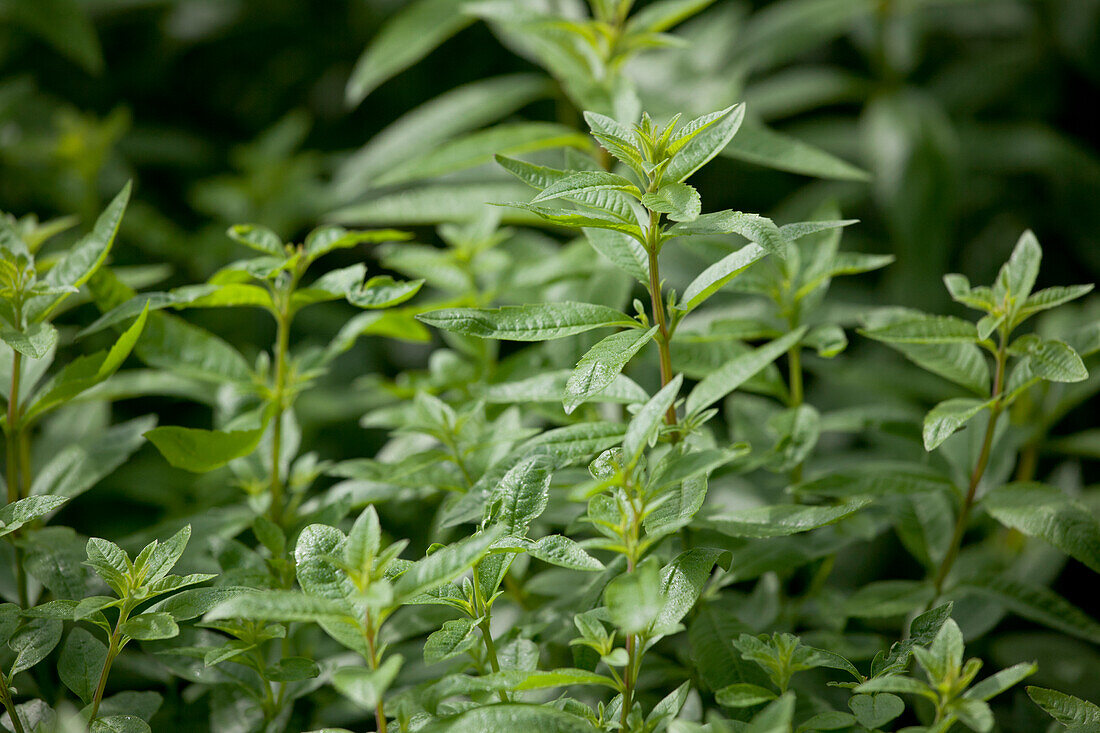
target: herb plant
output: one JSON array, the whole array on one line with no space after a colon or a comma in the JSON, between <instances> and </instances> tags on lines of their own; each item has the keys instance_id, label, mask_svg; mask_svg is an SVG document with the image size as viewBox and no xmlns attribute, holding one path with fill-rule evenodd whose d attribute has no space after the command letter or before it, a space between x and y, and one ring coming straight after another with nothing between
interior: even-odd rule
<instances>
[{"instance_id":1,"label":"herb plant","mask_svg":"<svg viewBox=\"0 0 1100 733\"><path fill-rule=\"evenodd\" d=\"M384 84L475 23L522 60L524 71L468 82L405 112L352 153L318 154L305 112L288 113L227 155L232 172L197 180L188 197L204 221L191 232L151 205L163 189L127 184L97 216L101 177L118 179L119 155L180 156L151 142L123 147L127 114L65 116L56 150L83 149L71 180L51 178L49 202L95 221L0 214L0 374L6 501L0 511L0 726L15 733L139 733L143 731L469 733L904 733L1100 731L1100 625L1088 591L1100 569L1100 524L1093 470L1100 315L1090 285L1059 285L1068 264L1021 226L985 253L1002 264L988 286L948 273L944 298L924 286L946 266L947 225L960 211L983 212L1006 175L948 212L949 164L933 165L954 130L933 111L957 102L942 82L918 93L913 79L936 64L899 40L932 16L919 7L788 0L748 13L714 0L416 0L397 8L350 72L343 102L373 116ZM0 12L92 72L104 57L79 3L50 0L63 29L19 5ZM866 138L853 147L847 109L806 141L771 124L856 102ZM856 74L805 62L849 28ZM182 10L167 26L181 38L231 20ZM834 154L868 145L867 173ZM815 179L786 190L767 177L793 174ZM986 262L963 256L960 267L980 281ZM0 155L13 135L0 128Z\"/></svg>"}]
</instances>

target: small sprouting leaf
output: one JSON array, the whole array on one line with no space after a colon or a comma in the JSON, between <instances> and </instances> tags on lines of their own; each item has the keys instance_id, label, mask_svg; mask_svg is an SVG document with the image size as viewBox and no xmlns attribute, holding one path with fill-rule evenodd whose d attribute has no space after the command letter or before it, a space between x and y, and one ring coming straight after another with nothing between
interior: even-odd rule
<instances>
[{"instance_id":1,"label":"small sprouting leaf","mask_svg":"<svg viewBox=\"0 0 1100 733\"><path fill-rule=\"evenodd\" d=\"M1023 303L1030 294L1038 275L1042 256L1041 248L1033 232L1027 229L1019 239L1008 261L1002 266L997 279L997 287L1005 290L1008 296L1019 304Z\"/></svg>"},{"instance_id":2,"label":"small sprouting leaf","mask_svg":"<svg viewBox=\"0 0 1100 733\"><path fill-rule=\"evenodd\" d=\"M647 331L632 329L613 334L603 339L592 347L581 359L573 371L566 386L563 405L567 414L571 413L580 405L612 383L627 364L656 334L658 327L654 326Z\"/></svg>"},{"instance_id":3,"label":"small sprouting leaf","mask_svg":"<svg viewBox=\"0 0 1100 733\"><path fill-rule=\"evenodd\" d=\"M701 199L697 190L688 184L676 182L663 185L655 192L645 194L641 199L642 204L651 211L666 214L670 220L678 222L694 221L701 214Z\"/></svg>"},{"instance_id":4,"label":"small sprouting leaf","mask_svg":"<svg viewBox=\"0 0 1100 733\"><path fill-rule=\"evenodd\" d=\"M736 133L744 119L745 104L737 104L720 111L700 117L685 124L671 139L669 145L669 153L673 156L665 171L666 179L676 182L682 182L725 149Z\"/></svg>"},{"instance_id":5,"label":"small sprouting leaf","mask_svg":"<svg viewBox=\"0 0 1100 733\"><path fill-rule=\"evenodd\" d=\"M625 327L634 325L634 321L625 314L612 308L595 304L571 302L560 302L515 306L506 306L494 309L460 308L428 312L417 316L418 320L441 329L465 335L516 341L541 341L560 338L603 327Z\"/></svg>"}]
</instances>

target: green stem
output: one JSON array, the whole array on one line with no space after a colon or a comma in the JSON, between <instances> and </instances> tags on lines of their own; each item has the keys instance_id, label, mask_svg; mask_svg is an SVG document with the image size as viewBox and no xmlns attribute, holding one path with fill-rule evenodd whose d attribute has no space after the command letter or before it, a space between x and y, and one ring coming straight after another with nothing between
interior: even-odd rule
<instances>
[{"instance_id":1,"label":"green stem","mask_svg":"<svg viewBox=\"0 0 1100 733\"><path fill-rule=\"evenodd\" d=\"M285 406L289 343L289 317L284 310L277 315L277 337L275 353L275 386L273 399L275 406L272 434L272 458L270 488L270 519L277 524L281 522L285 500L280 464L282 441L282 419Z\"/></svg>"},{"instance_id":2,"label":"green stem","mask_svg":"<svg viewBox=\"0 0 1100 733\"><path fill-rule=\"evenodd\" d=\"M636 684L641 660L641 653L638 647L639 641L637 635L631 634L626 637L626 648L628 660L623 672L623 700L620 718L621 729L624 733L628 732L628 718L634 702L634 688ZM640 517L644 515L644 502L641 509L635 506L634 497L629 497L631 510L631 520L624 543L628 551L626 556L627 562L627 573L633 573L640 558L638 548Z\"/></svg>"},{"instance_id":3,"label":"green stem","mask_svg":"<svg viewBox=\"0 0 1100 733\"><path fill-rule=\"evenodd\" d=\"M376 644L376 638L377 630L374 626L371 613L369 607L365 613L364 626L365 624L365 634L369 655L368 662L372 670L377 670L380 665ZM384 703L381 695L375 707L376 728L379 733L384 733L386 730L386 719L384 711Z\"/></svg>"},{"instance_id":4,"label":"green stem","mask_svg":"<svg viewBox=\"0 0 1100 733\"><path fill-rule=\"evenodd\" d=\"M1003 336L996 355L996 370L993 391L993 403L978 459L971 474L966 495L954 528L948 550L936 574L934 581L935 594L929 604L929 609L939 599L946 579L956 560L960 551L963 537L975 499L977 489L983 477L989 462L996 426L1004 407L1002 401L1006 361L1007 357L1005 340Z\"/></svg>"},{"instance_id":5,"label":"green stem","mask_svg":"<svg viewBox=\"0 0 1100 733\"><path fill-rule=\"evenodd\" d=\"M25 730L11 694L11 690L7 679L0 679L0 696L2 696L2 704L7 711L11 720L15 733L25 733Z\"/></svg>"},{"instance_id":6,"label":"green stem","mask_svg":"<svg viewBox=\"0 0 1100 733\"><path fill-rule=\"evenodd\" d=\"M110 671L114 660L121 650L121 628L127 619L130 610L125 604L120 610L119 617L109 638L108 652L93 697L89 719L89 724L96 719L105 691Z\"/></svg>"},{"instance_id":7,"label":"green stem","mask_svg":"<svg viewBox=\"0 0 1100 733\"><path fill-rule=\"evenodd\" d=\"M23 454L21 449L22 431L20 424L19 394L21 387L22 353L13 350L12 372L7 412L6 463L7 499L9 504L22 499L25 491L23 478L28 463L21 465ZM23 564L23 554L17 540L17 534L10 538L13 543L14 568L16 580L18 601L21 608L27 608L29 604L26 573Z\"/></svg>"},{"instance_id":8,"label":"green stem","mask_svg":"<svg viewBox=\"0 0 1100 733\"><path fill-rule=\"evenodd\" d=\"M649 284L649 291L654 320L659 329L656 338L659 350L661 381L662 389L673 379L670 348L670 332L662 296L658 257L658 242L660 213L650 211L650 220L646 232L646 248L648 256ZM675 406L671 405L667 410L665 420L668 425L675 426L678 421Z\"/></svg>"},{"instance_id":9,"label":"green stem","mask_svg":"<svg viewBox=\"0 0 1100 733\"><path fill-rule=\"evenodd\" d=\"M474 611L481 619L478 624L483 640L487 657L491 670L495 673L500 672L500 665L491 631L491 610L481 593L478 568L475 564L473 569ZM501 702L509 702L509 698L506 692L502 690L497 693Z\"/></svg>"}]
</instances>

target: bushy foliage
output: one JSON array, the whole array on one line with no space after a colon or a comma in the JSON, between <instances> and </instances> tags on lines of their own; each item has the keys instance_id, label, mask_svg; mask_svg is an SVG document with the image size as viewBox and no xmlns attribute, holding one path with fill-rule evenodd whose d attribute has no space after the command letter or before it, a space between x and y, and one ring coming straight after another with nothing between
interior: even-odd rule
<instances>
[{"instance_id":1,"label":"bushy foliage","mask_svg":"<svg viewBox=\"0 0 1100 733\"><path fill-rule=\"evenodd\" d=\"M1093 584L1100 569L1100 519L1078 457L1096 454L1095 429L1066 435L1061 421L1086 413L1099 384L1100 318L1087 284L1042 286L1043 248L1027 229L987 286L948 273L945 299L926 293L895 306L852 283L921 276L944 260L915 263L922 235L944 242L943 220L925 221L927 199L886 208L891 245L853 247L843 239L867 226L842 214L865 206L866 186L897 196L924 180L921 167L866 171L766 123L739 81L836 34L866 7L832 2L781 3L752 17L735 47L720 36L732 9L708 0L545 2L415 0L389 19L352 71L345 98L352 106L475 21L541 71L473 81L409 112L320 177L293 116L237 157L241 175L209 181L195 197L217 219L256 214L202 254L167 245L165 256L200 283L125 261L116 242L123 220L155 221L124 186L78 239L73 219L0 216L0 363L7 501L0 513L1 725L17 733L135 733L154 730L618 733L1099 731L1100 625L1071 581ZM860 188L853 196L819 188L768 216L709 204L725 158ZM54 0L76 24L51 30L26 8L11 15L91 69L103 61L77 4ZM896 81L909 64L889 42L903 21L883 4L877 46L864 49L877 74ZM866 104L867 135L884 135L899 115L926 107L892 89ZM771 80L772 102L794 87L811 107L836 101L795 75ZM558 122L502 121L554 90ZM158 507L150 517L109 517L134 506ZM103 494L107 483L129 484L129 498ZM89 159L82 183L92 190L99 172Z\"/></svg>"}]
</instances>

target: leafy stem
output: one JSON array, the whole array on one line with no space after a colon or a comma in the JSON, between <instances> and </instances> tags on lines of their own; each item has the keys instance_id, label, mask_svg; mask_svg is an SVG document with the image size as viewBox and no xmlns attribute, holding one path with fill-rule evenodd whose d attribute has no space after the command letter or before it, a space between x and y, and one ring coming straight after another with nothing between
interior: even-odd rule
<instances>
[{"instance_id":1,"label":"leafy stem","mask_svg":"<svg viewBox=\"0 0 1100 733\"><path fill-rule=\"evenodd\" d=\"M979 455L970 477L967 492L955 524L953 534L946 554L938 570L934 580L935 595L928 605L930 609L941 595L945 581L959 554L963 537L975 499L976 491L984 475L989 462L994 437L997 424L1004 407L1003 397L1007 354L1007 335L1002 331L999 345L994 354L996 364L990 414Z\"/></svg>"},{"instance_id":2,"label":"leafy stem","mask_svg":"<svg viewBox=\"0 0 1100 733\"><path fill-rule=\"evenodd\" d=\"M276 315L277 327L277 335L275 353L275 386L273 400L275 407L272 431L272 458L270 488L270 518L277 524L281 522L284 500L283 483L280 466L280 459L282 439L282 419L284 410L287 376L287 366L289 343L289 316L284 309Z\"/></svg>"},{"instance_id":3,"label":"leafy stem","mask_svg":"<svg viewBox=\"0 0 1100 733\"><path fill-rule=\"evenodd\" d=\"M24 496L24 490L21 482L25 475L27 463L22 465L22 432L19 423L20 414L19 405L19 392L21 387L22 355L18 350L13 350L12 373L7 411L6 462L7 500L10 505ZM13 551L18 598L21 607L27 608L29 604L26 573L22 562L22 551L17 542L13 542Z\"/></svg>"},{"instance_id":4,"label":"leafy stem","mask_svg":"<svg viewBox=\"0 0 1100 733\"><path fill-rule=\"evenodd\" d=\"M0 700L7 711L11 720L15 733L25 733L25 729L17 709L11 695L11 690L8 679L5 678L0 681Z\"/></svg>"},{"instance_id":5,"label":"leafy stem","mask_svg":"<svg viewBox=\"0 0 1100 733\"><path fill-rule=\"evenodd\" d=\"M380 665L380 657L377 646L377 637L378 627L375 626L369 605L364 616L364 635L369 653L368 662L371 669L377 671ZM375 708L375 715L377 729L380 733L386 731L386 720L382 695L380 693Z\"/></svg>"},{"instance_id":6,"label":"leafy stem","mask_svg":"<svg viewBox=\"0 0 1100 733\"><path fill-rule=\"evenodd\" d=\"M658 258L660 243L660 212L650 211L649 223L646 229L646 242L645 246L648 256L649 283L648 287L654 320L658 327L656 338L659 351L661 380L662 389L673 379L670 346L671 334L663 301ZM669 406L665 418L667 425L674 426L678 423L675 404Z\"/></svg>"},{"instance_id":7,"label":"leafy stem","mask_svg":"<svg viewBox=\"0 0 1100 733\"><path fill-rule=\"evenodd\" d=\"M120 652L125 643L123 639L121 630L126 621L132 609L128 602L124 602L120 608L118 618L109 637L107 654L93 697L90 709L89 722L95 720L104 695L110 671L114 660Z\"/></svg>"},{"instance_id":8,"label":"leafy stem","mask_svg":"<svg viewBox=\"0 0 1100 733\"><path fill-rule=\"evenodd\" d=\"M500 672L500 666L491 630L491 608L482 595L478 567L474 565L472 569L472 582L474 598L474 616L479 619L478 626L481 633L486 654L492 672L496 673ZM506 692L502 690L497 692L501 702L508 702L509 698Z\"/></svg>"},{"instance_id":9,"label":"leafy stem","mask_svg":"<svg viewBox=\"0 0 1100 733\"><path fill-rule=\"evenodd\" d=\"M623 670L622 681L622 704L620 720L621 731L628 731L628 717L633 706L634 690L641 662L641 653L638 634L627 634L625 642L627 662ZM641 556L641 546L639 540L641 519L644 515L644 496L639 498L643 505L638 507L633 496L627 490L627 502L630 508L630 512L622 543L626 549L627 573L634 573Z\"/></svg>"}]
</instances>

